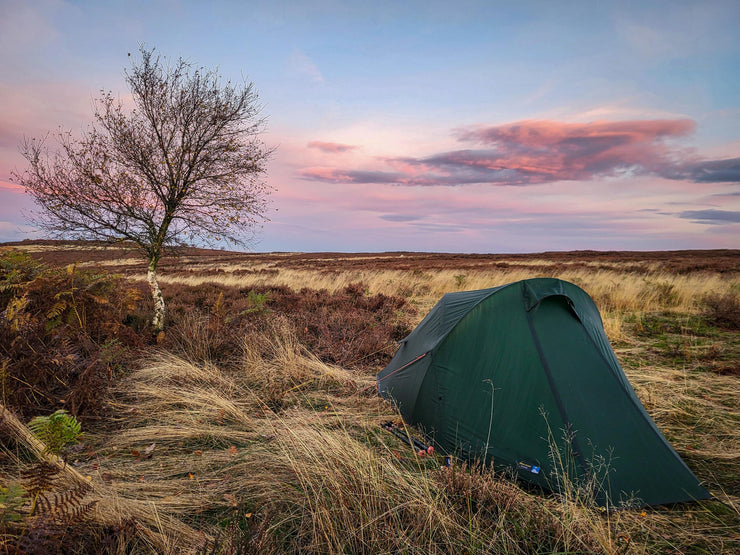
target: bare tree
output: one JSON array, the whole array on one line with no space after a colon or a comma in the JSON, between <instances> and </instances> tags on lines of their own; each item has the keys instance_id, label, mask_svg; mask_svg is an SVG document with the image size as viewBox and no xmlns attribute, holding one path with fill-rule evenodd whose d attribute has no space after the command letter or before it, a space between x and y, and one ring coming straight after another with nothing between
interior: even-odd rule
<instances>
[{"instance_id":1,"label":"bare tree","mask_svg":"<svg viewBox=\"0 0 740 555\"><path fill-rule=\"evenodd\" d=\"M20 148L30 167L13 177L31 194L40 209L35 215L36 224L56 236L131 241L138 245L148 261L147 277L156 309L152 323L155 333L164 329L165 303L157 281L157 268L165 246L182 245L196 237L211 244L223 240L242 245L265 217L269 188L262 178L270 151L259 138L264 126L253 84L246 82L238 86L223 82L217 71L195 67L181 58L172 63L142 46L139 50L141 59L123 72L134 103L129 110L112 93L103 91L94 104L94 123L79 139L64 130L56 134L60 148L51 153L43 140L25 140Z\"/></svg>"}]
</instances>

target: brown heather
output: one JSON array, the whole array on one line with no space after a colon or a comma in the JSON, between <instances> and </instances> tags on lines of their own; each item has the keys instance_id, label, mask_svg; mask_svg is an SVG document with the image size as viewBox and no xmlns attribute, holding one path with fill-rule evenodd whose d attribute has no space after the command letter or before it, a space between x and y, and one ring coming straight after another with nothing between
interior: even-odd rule
<instances>
[{"instance_id":1,"label":"brown heather","mask_svg":"<svg viewBox=\"0 0 740 555\"><path fill-rule=\"evenodd\" d=\"M737 553L740 547L740 343L739 339L740 253L736 251L699 251L664 253L544 253L536 255L328 254L282 254L256 255L190 249L162 262L162 287L170 308L167 336L157 345L146 329L147 299L130 302L142 286L140 262L128 255L127 245L41 242L21 245L47 268L13 250L2 254L2 354L3 398L0 461L0 531L5 552L33 552L32 545L59 552L156 553ZM604 513L592 508L587 496L572 488L561 498L522 488L504 475L458 463L442 470L440 458L422 458L377 425L398 416L375 392L374 375L392 356L396 344L446 291L486 287L535 276L556 276L579 284L596 300L618 357L645 407L682 457L717 499L702 503ZM67 464L45 453L20 419L72 406L83 422L83 443L67 450ZM87 512L66 522L29 518L31 500L14 488L41 461L58 466L48 497L68 501L66 513ZM77 263L70 271L53 265Z\"/></svg>"}]
</instances>

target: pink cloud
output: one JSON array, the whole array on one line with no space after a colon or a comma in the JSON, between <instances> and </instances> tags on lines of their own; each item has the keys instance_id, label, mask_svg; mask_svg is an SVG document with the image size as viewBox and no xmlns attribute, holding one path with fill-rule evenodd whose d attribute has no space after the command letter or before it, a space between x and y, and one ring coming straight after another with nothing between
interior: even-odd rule
<instances>
[{"instance_id":1,"label":"pink cloud","mask_svg":"<svg viewBox=\"0 0 740 555\"><path fill-rule=\"evenodd\" d=\"M396 172L365 170L345 170L336 168L324 167L308 167L300 170L299 175L305 179L334 183L396 183L403 181L403 175Z\"/></svg>"},{"instance_id":2,"label":"pink cloud","mask_svg":"<svg viewBox=\"0 0 740 555\"><path fill-rule=\"evenodd\" d=\"M0 180L0 189L19 194L25 194L25 188L18 184L6 181Z\"/></svg>"},{"instance_id":3,"label":"pink cloud","mask_svg":"<svg viewBox=\"0 0 740 555\"><path fill-rule=\"evenodd\" d=\"M473 126L455 129L454 133L459 141L470 144L471 148L440 152L426 157L402 157L376 160L371 168L305 168L299 172L303 178L334 183L392 183L406 185L453 185L474 184L525 185L563 181L584 181L619 175L650 175L697 182L735 181L740 173L740 159L712 160L698 160L692 150L678 145L674 142L691 134L695 129L695 122L687 119L655 119L657 120L601 121L589 123L571 123L552 121L523 121L497 126Z\"/></svg>"},{"instance_id":4,"label":"pink cloud","mask_svg":"<svg viewBox=\"0 0 740 555\"><path fill-rule=\"evenodd\" d=\"M496 190L495 195L487 185L469 185L463 189L450 187L401 187L388 184L348 187L332 183L296 186L303 194L301 198L291 198L281 202L280 211L266 232L266 243L271 244L271 236L288 233L302 250L320 243L322 234L343 230L334 238L337 250L374 250L379 243L390 249L403 237L403 249L416 250L502 252L580 248L643 248L647 237L662 248L674 247L675 233L696 234L697 225L693 221L676 217L676 208L669 210L650 191L651 178L644 177L628 181L607 196L594 194L594 183L571 181L552 188L539 188L536 195L526 188L509 187ZM672 201L690 203L694 196L679 191L668 197ZM306 212L307 201L314 208Z\"/></svg>"},{"instance_id":5,"label":"pink cloud","mask_svg":"<svg viewBox=\"0 0 740 555\"><path fill-rule=\"evenodd\" d=\"M317 167L309 167L301 170L300 175L305 178L328 182L353 182L352 171L343 171L335 168Z\"/></svg>"},{"instance_id":6,"label":"pink cloud","mask_svg":"<svg viewBox=\"0 0 740 555\"><path fill-rule=\"evenodd\" d=\"M602 121L584 124L547 121L524 121L500 126L461 128L456 133L460 141L484 144L494 148L482 157L473 157L471 162L464 154L458 163L475 165L491 169L506 169L517 170L530 177L528 181L576 180L589 179L602 174L612 175L628 169L660 173L661 169L673 163L672 156L676 150L667 146L663 140L687 136L695 130L695 123L689 119L672 120Z\"/></svg>"},{"instance_id":7,"label":"pink cloud","mask_svg":"<svg viewBox=\"0 0 740 555\"><path fill-rule=\"evenodd\" d=\"M622 143L649 142L661 137L686 136L695 130L695 122L687 119L672 120L599 121L590 123L571 123L542 120L526 120L503 125L486 127L476 126L457 129L456 133L460 141L476 141L484 143L505 143L527 145L532 147L557 146L566 141L592 139L605 139L610 142Z\"/></svg>"},{"instance_id":8,"label":"pink cloud","mask_svg":"<svg viewBox=\"0 0 740 555\"><path fill-rule=\"evenodd\" d=\"M719 200L709 195L735 189L722 182L698 184L689 180L677 180L649 174L620 178L560 181L551 186L493 188L487 183L470 183L462 187L442 186L420 187L421 178L440 177L432 165L369 157L352 157L352 163L340 167L319 152L313 151L314 162L307 156L312 150L304 148L303 179L296 179L293 155L287 156L274 201L280 208L264 231L263 248L275 248L289 240L291 250L326 250L327 235L331 237L332 250L356 251L386 249L491 252L512 252L538 250L590 249L701 248L703 244L716 248L732 248L732 235L721 231L739 225L727 221L727 214L710 212L702 214L703 219L682 217L682 212L699 209L740 210L736 195Z\"/></svg>"},{"instance_id":9,"label":"pink cloud","mask_svg":"<svg viewBox=\"0 0 740 555\"><path fill-rule=\"evenodd\" d=\"M351 145L330 142L316 141L310 141L307 146L310 148L314 148L328 153L342 153L354 150L359 147Z\"/></svg>"}]
</instances>

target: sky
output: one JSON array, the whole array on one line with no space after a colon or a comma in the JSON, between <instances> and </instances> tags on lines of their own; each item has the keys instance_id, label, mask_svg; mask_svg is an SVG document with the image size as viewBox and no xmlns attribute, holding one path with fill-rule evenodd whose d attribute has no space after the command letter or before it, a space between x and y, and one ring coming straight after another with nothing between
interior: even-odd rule
<instances>
[{"instance_id":1,"label":"sky","mask_svg":"<svg viewBox=\"0 0 740 555\"><path fill-rule=\"evenodd\" d=\"M268 122L262 140L277 149L268 166L267 181L272 189L267 221L248 247L254 251L331 251L354 252L411 251L505 253L562 250L654 250L740 248L740 2L735 0L607 2L499 1L217 1L156 0L126 1L0 0L0 242L40 237L28 217L34 204L10 176L25 169L18 143L63 128L79 133L91 123L93 99L104 89L124 98L127 92L122 73L142 43L171 58L184 57L199 66L217 68L224 79L253 81Z\"/></svg>"}]
</instances>

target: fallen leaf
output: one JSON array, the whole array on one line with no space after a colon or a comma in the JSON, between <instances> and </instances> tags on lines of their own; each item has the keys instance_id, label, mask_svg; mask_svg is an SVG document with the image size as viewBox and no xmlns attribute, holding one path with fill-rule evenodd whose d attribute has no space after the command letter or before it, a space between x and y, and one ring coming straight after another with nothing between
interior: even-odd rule
<instances>
[{"instance_id":1,"label":"fallen leaf","mask_svg":"<svg viewBox=\"0 0 740 555\"><path fill-rule=\"evenodd\" d=\"M190 480L193 480L195 476L193 475L195 474L189 473L188 472L188 476Z\"/></svg>"},{"instance_id":2,"label":"fallen leaf","mask_svg":"<svg viewBox=\"0 0 740 555\"><path fill-rule=\"evenodd\" d=\"M153 443L144 449L143 454L143 458L147 459L152 457L153 452L156 446L156 443Z\"/></svg>"},{"instance_id":3,"label":"fallen leaf","mask_svg":"<svg viewBox=\"0 0 740 555\"><path fill-rule=\"evenodd\" d=\"M133 448L130 452L131 455L137 458L138 458L142 455L141 454L138 450L134 449Z\"/></svg>"},{"instance_id":4,"label":"fallen leaf","mask_svg":"<svg viewBox=\"0 0 740 555\"><path fill-rule=\"evenodd\" d=\"M250 513L245 513L245 515L243 515L247 518L251 518L253 514L254 513L248 512Z\"/></svg>"},{"instance_id":5,"label":"fallen leaf","mask_svg":"<svg viewBox=\"0 0 740 555\"><path fill-rule=\"evenodd\" d=\"M235 456L236 455L238 451L236 447L232 445L228 449L228 453L233 456Z\"/></svg>"},{"instance_id":6,"label":"fallen leaf","mask_svg":"<svg viewBox=\"0 0 740 555\"><path fill-rule=\"evenodd\" d=\"M203 451L201 450L196 450L192 453L197 456L201 456L203 455Z\"/></svg>"},{"instance_id":7,"label":"fallen leaf","mask_svg":"<svg viewBox=\"0 0 740 555\"><path fill-rule=\"evenodd\" d=\"M237 507L238 503L235 495L231 494L223 494L223 498L233 507Z\"/></svg>"}]
</instances>

